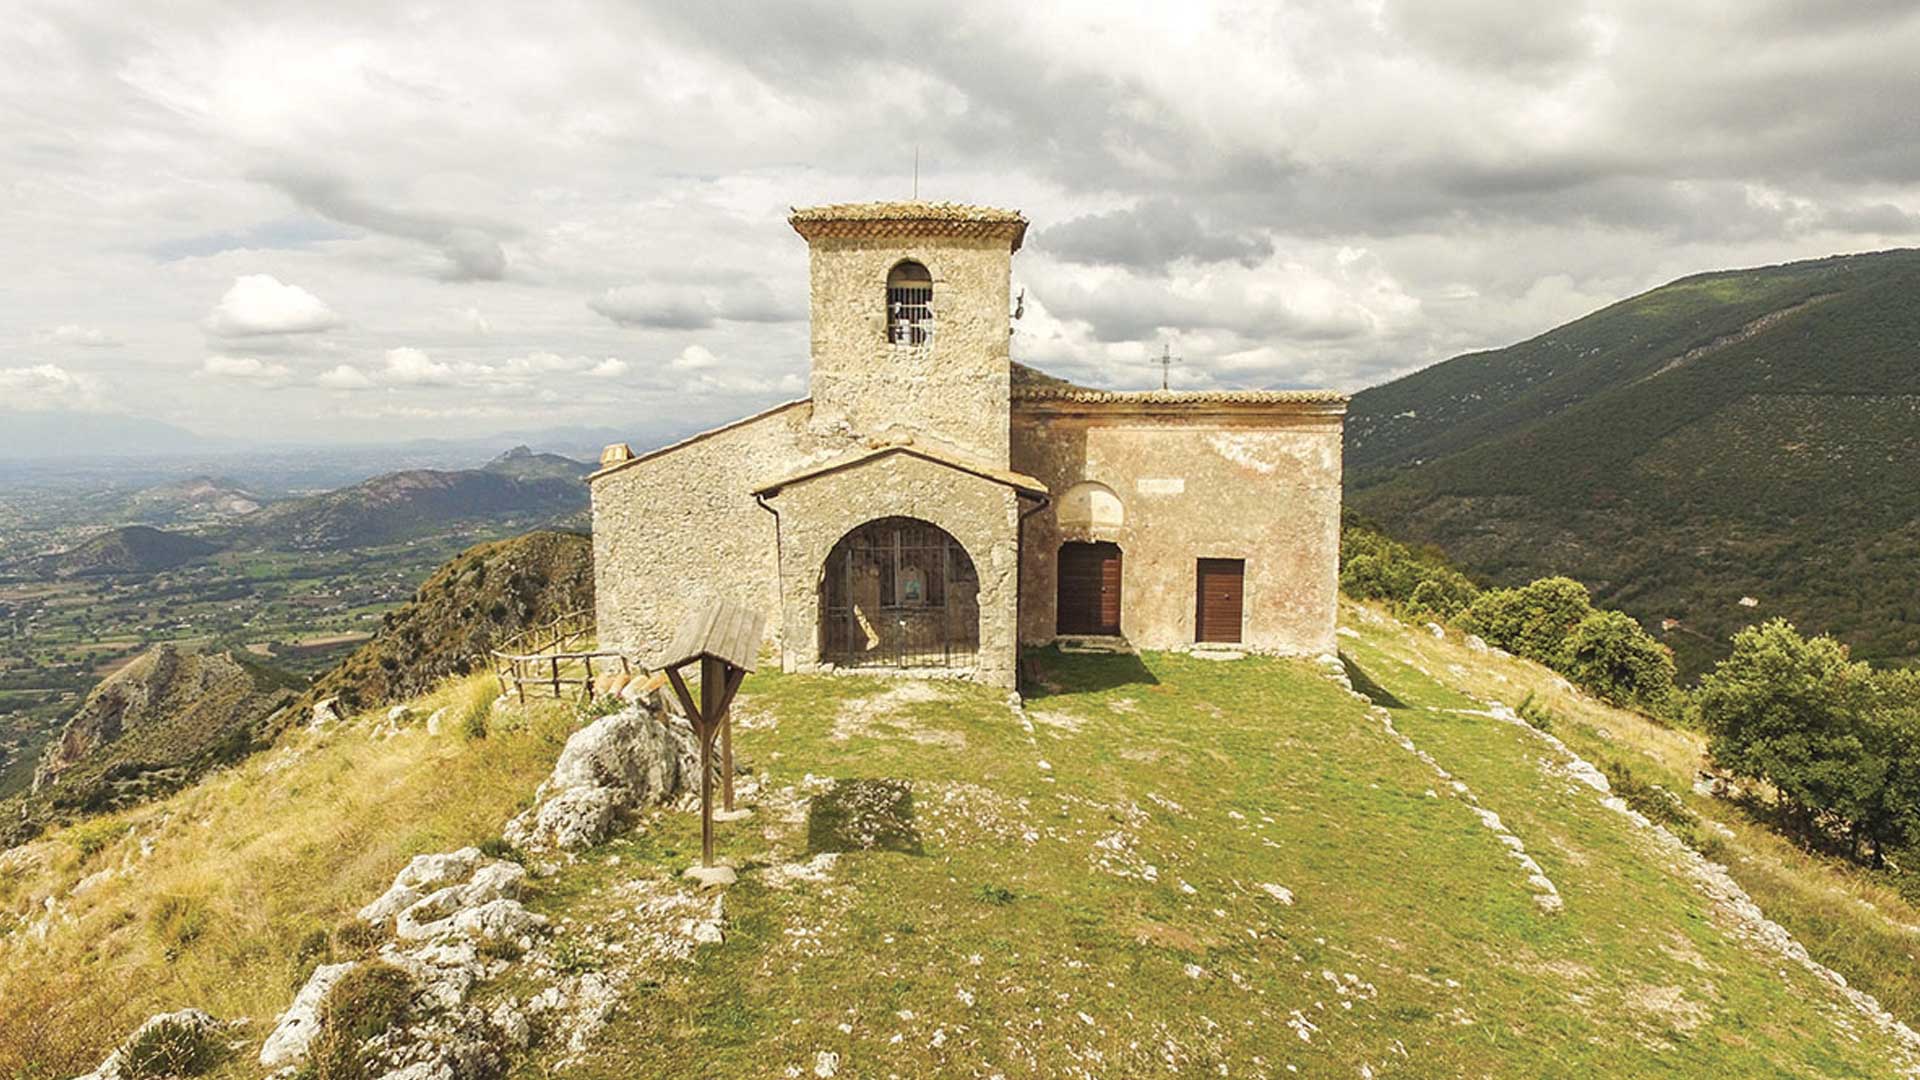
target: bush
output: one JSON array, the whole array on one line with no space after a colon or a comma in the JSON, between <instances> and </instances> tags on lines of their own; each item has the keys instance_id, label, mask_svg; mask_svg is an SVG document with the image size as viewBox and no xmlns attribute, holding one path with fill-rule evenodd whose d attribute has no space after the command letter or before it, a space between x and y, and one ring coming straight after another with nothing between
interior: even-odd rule
<instances>
[{"instance_id":1,"label":"bush","mask_svg":"<svg viewBox=\"0 0 1920 1080\"><path fill-rule=\"evenodd\" d=\"M1460 616L1459 626L1507 652L1562 670L1567 665L1567 641L1573 630L1594 611L1585 585L1564 576L1539 579L1520 588L1490 590L1479 594Z\"/></svg>"},{"instance_id":2,"label":"bush","mask_svg":"<svg viewBox=\"0 0 1920 1080\"><path fill-rule=\"evenodd\" d=\"M1418 552L1383 535L1355 519L1346 518L1342 528L1340 590L1354 598L1383 601L1407 618L1449 620L1463 610L1479 592L1470 580L1435 554Z\"/></svg>"},{"instance_id":3,"label":"bush","mask_svg":"<svg viewBox=\"0 0 1920 1080\"><path fill-rule=\"evenodd\" d=\"M1537 730L1544 732L1551 732L1554 718L1552 712L1546 707L1538 702L1534 691L1529 691L1516 709L1516 714Z\"/></svg>"},{"instance_id":4,"label":"bush","mask_svg":"<svg viewBox=\"0 0 1920 1080\"><path fill-rule=\"evenodd\" d=\"M198 898L179 894L168 894L160 897L148 916L149 925L169 959L177 958L205 933L210 917L204 905Z\"/></svg>"},{"instance_id":5,"label":"bush","mask_svg":"<svg viewBox=\"0 0 1920 1080\"><path fill-rule=\"evenodd\" d=\"M484 739L488 736L490 715L492 708L490 701L483 699L469 705L461 717L460 730L464 738L470 741Z\"/></svg>"},{"instance_id":6,"label":"bush","mask_svg":"<svg viewBox=\"0 0 1920 1080\"><path fill-rule=\"evenodd\" d=\"M411 1012L413 984L406 972L392 965L378 962L356 967L340 978L328 993L319 1010L319 1029L311 1045L309 1063L313 1080L364 1080L370 1074L370 1064L360 1050L366 1041L406 1021Z\"/></svg>"},{"instance_id":7,"label":"bush","mask_svg":"<svg viewBox=\"0 0 1920 1080\"><path fill-rule=\"evenodd\" d=\"M1467 609L1480 592L1464 575L1442 568L1434 568L1414 587L1406 603L1408 617L1451 621Z\"/></svg>"},{"instance_id":8,"label":"bush","mask_svg":"<svg viewBox=\"0 0 1920 1080\"><path fill-rule=\"evenodd\" d=\"M1595 610L1579 622L1568 636L1564 646L1566 675L1573 682L1606 701L1617 706L1636 707L1660 716L1669 715L1676 692L1675 682L1676 668L1671 650L1653 638L1634 618L1615 610Z\"/></svg>"},{"instance_id":9,"label":"bush","mask_svg":"<svg viewBox=\"0 0 1920 1080\"><path fill-rule=\"evenodd\" d=\"M219 1061L221 1046L208 1032L196 1024L168 1018L159 1020L143 1028L125 1048L121 1071L124 1080L155 1080L159 1078L197 1076L211 1069Z\"/></svg>"}]
</instances>

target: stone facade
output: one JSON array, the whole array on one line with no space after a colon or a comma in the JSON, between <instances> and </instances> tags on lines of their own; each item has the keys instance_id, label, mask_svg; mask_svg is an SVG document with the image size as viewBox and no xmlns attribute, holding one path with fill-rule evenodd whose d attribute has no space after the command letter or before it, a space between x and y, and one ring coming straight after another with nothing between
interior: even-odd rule
<instances>
[{"instance_id":1,"label":"stone facade","mask_svg":"<svg viewBox=\"0 0 1920 1080\"><path fill-rule=\"evenodd\" d=\"M839 539L867 522L890 517L911 518L937 526L964 547L978 580L977 679L1011 687L1015 678L1019 552L1017 534L1020 498L1016 486L902 450L882 450L840 468L784 484L766 495L778 515L780 582L786 668L809 671L818 666L822 569Z\"/></svg>"},{"instance_id":2,"label":"stone facade","mask_svg":"<svg viewBox=\"0 0 1920 1080\"><path fill-rule=\"evenodd\" d=\"M1053 641L1059 624L1057 559L1063 542L1102 541L1119 546L1120 631L1137 647L1172 649L1194 644L1198 559L1245 560L1240 647L1273 653L1324 653L1334 648L1343 396L1324 392L1113 393L1073 386L1014 364L1009 357L1011 256L1024 236L1025 219L1005 210L905 202L796 210L791 224L811 244L812 395L642 456L611 447L592 484L598 624L602 643L655 663L683 618L718 596L768 612L770 640L787 671L817 670L826 665L828 579L856 532L905 521L916 535L943 535L938 552L963 551L969 572L921 597L919 566L896 561L916 584L881 600L878 572L844 588L836 604L878 642L887 626L913 619L950 630L966 620L962 674L1009 688L1016 683L1019 647ZM889 274L909 259L931 278L932 330L925 341L905 344L889 332Z\"/></svg>"}]
</instances>

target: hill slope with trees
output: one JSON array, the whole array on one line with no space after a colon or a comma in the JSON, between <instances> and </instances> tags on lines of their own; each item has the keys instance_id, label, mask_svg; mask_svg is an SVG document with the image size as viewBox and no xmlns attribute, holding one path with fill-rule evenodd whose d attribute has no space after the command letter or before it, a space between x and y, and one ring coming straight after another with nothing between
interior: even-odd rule
<instances>
[{"instance_id":1,"label":"hill slope with trees","mask_svg":"<svg viewBox=\"0 0 1920 1080\"><path fill-rule=\"evenodd\" d=\"M1439 545L1471 572L1503 585L1563 572L1591 585L1597 601L1629 612L1650 626L1677 623L1665 636L1689 676L1724 654L1735 630L1774 615L1848 642L1859 657L1885 663L1920 659L1920 602L1911 586L1911 569L1920 559L1920 397L1920 252L1903 250L1701 275L1674 282L1507 349L1462 356L1355 396L1348 426L1349 502L1398 536Z\"/></svg>"}]
</instances>

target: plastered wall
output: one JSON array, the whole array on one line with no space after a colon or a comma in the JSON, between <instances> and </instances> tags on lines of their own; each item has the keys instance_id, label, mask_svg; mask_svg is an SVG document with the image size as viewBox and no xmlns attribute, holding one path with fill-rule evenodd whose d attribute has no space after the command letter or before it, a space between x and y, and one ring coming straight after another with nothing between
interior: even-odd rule
<instances>
[{"instance_id":1,"label":"plastered wall","mask_svg":"<svg viewBox=\"0 0 1920 1080\"><path fill-rule=\"evenodd\" d=\"M1253 416L1227 414L1151 417L1119 410L1017 411L1012 426L1012 467L1046 482L1057 502L1026 522L1021 641L1038 644L1055 637L1057 551L1064 540L1111 540L1122 548L1121 632L1138 648L1181 649L1194 642L1196 561L1201 558L1245 559L1243 642L1248 648L1283 654L1322 654L1335 650L1341 463L1340 411L1302 408ZM1091 501L1098 514L1067 511L1082 523L1062 524L1061 509L1087 503L1070 495L1074 485L1089 481L1106 485L1119 503L1118 525L1105 495Z\"/></svg>"}]
</instances>

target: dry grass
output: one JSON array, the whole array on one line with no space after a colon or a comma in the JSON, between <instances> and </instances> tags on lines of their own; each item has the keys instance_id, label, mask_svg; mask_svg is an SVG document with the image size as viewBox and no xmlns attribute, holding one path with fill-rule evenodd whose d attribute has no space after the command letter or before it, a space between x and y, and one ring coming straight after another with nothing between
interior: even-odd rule
<instances>
[{"instance_id":1,"label":"dry grass","mask_svg":"<svg viewBox=\"0 0 1920 1080\"><path fill-rule=\"evenodd\" d=\"M491 675L447 682L415 706L418 719L397 738L375 740L371 715L328 733L292 732L271 750L155 804L54 833L6 855L0 871L0 1077L67 1077L90 1069L145 1015L192 1005L222 1018L251 1017L258 1037L313 966L342 946L333 931L382 890L405 859L418 852L447 850L493 837L547 772L576 715L570 706L549 703L523 720L518 710L493 716L487 739L466 740L451 722L437 739L424 734L424 716L444 704L454 721L484 708L494 692Z\"/></svg>"}]
</instances>

